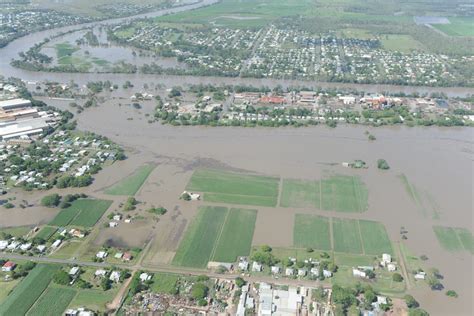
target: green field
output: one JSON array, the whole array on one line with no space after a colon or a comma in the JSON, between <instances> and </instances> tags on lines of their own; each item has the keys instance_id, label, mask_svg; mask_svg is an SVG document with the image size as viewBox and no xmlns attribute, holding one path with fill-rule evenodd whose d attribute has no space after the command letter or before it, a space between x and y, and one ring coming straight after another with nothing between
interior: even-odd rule
<instances>
[{"instance_id":1,"label":"green field","mask_svg":"<svg viewBox=\"0 0 474 316\"><path fill-rule=\"evenodd\" d=\"M473 253L473 245L474 243L473 236L469 230L462 228L455 228L438 226L434 226L433 229L438 240L441 246L445 249L449 251L461 251L465 250Z\"/></svg>"},{"instance_id":2,"label":"green field","mask_svg":"<svg viewBox=\"0 0 474 316\"><path fill-rule=\"evenodd\" d=\"M134 173L118 182L118 183L105 190L105 194L116 195L123 195L132 196L136 194L136 193L141 187L152 171L154 170L155 166L151 165L144 165L136 169Z\"/></svg>"},{"instance_id":3,"label":"green field","mask_svg":"<svg viewBox=\"0 0 474 316\"><path fill-rule=\"evenodd\" d=\"M283 180L281 199L280 205L283 207L298 207L302 208L309 207L325 210L344 212L362 212L368 209L368 190L359 177L337 175L320 181L290 180Z\"/></svg>"},{"instance_id":4,"label":"green field","mask_svg":"<svg viewBox=\"0 0 474 316\"><path fill-rule=\"evenodd\" d=\"M13 290L20 281L20 279L14 279L16 280L4 281L0 281L0 306L2 305L4 301L12 290Z\"/></svg>"},{"instance_id":5,"label":"green field","mask_svg":"<svg viewBox=\"0 0 474 316\"><path fill-rule=\"evenodd\" d=\"M59 43L54 46L56 51L57 57L59 59L63 58L64 57L70 56L75 52L79 50L79 48L72 45L68 42L62 42L64 43Z\"/></svg>"},{"instance_id":6,"label":"green field","mask_svg":"<svg viewBox=\"0 0 474 316\"><path fill-rule=\"evenodd\" d=\"M57 230L57 227L45 226L35 235L35 238L40 238L46 241L50 239L54 234Z\"/></svg>"},{"instance_id":7,"label":"green field","mask_svg":"<svg viewBox=\"0 0 474 316\"><path fill-rule=\"evenodd\" d=\"M252 210L232 209L230 211L224 207L201 207L197 216L190 225L173 259L173 264L176 265L200 268L205 268L209 260L234 262L237 256L244 256L249 254L256 218L256 211Z\"/></svg>"},{"instance_id":8,"label":"green field","mask_svg":"<svg viewBox=\"0 0 474 316\"><path fill-rule=\"evenodd\" d=\"M334 251L339 252L361 254L363 253L358 221L357 220L333 218L333 225L334 247Z\"/></svg>"},{"instance_id":9,"label":"green field","mask_svg":"<svg viewBox=\"0 0 474 316\"><path fill-rule=\"evenodd\" d=\"M86 289L84 290L80 290L71 302L67 308L71 308L86 307L93 310L102 312L106 310L106 303L107 303L113 300L116 294L116 290L110 290L104 291L101 289L95 290L97 289Z\"/></svg>"},{"instance_id":10,"label":"green field","mask_svg":"<svg viewBox=\"0 0 474 316\"><path fill-rule=\"evenodd\" d=\"M29 226L21 226L17 227L1 228L0 229L0 234L5 234L10 235L14 237L22 237L32 230L30 229L33 229Z\"/></svg>"},{"instance_id":11,"label":"green field","mask_svg":"<svg viewBox=\"0 0 474 316\"><path fill-rule=\"evenodd\" d=\"M249 254L252 242L254 231L257 214L257 210L235 209L230 209L229 213L227 217L220 236L216 245L214 254L210 256L212 261L225 262L235 262L238 256L244 256Z\"/></svg>"},{"instance_id":12,"label":"green field","mask_svg":"<svg viewBox=\"0 0 474 316\"><path fill-rule=\"evenodd\" d=\"M296 214L295 218L293 234L294 246L302 248L312 248L322 250L332 250L331 242L329 217L301 214Z\"/></svg>"},{"instance_id":13,"label":"green field","mask_svg":"<svg viewBox=\"0 0 474 316\"><path fill-rule=\"evenodd\" d=\"M247 175L214 170L202 169L194 172L187 187L187 191L196 191L204 193L203 198L205 201L247 205L268 206L276 206L277 203L279 179L275 178L261 176Z\"/></svg>"},{"instance_id":14,"label":"green field","mask_svg":"<svg viewBox=\"0 0 474 316\"><path fill-rule=\"evenodd\" d=\"M94 226L97 222L111 205L112 201L95 199L80 199L73 202L71 206L59 212L55 218L48 225L55 226L65 226L70 225L77 226L90 227Z\"/></svg>"},{"instance_id":15,"label":"green field","mask_svg":"<svg viewBox=\"0 0 474 316\"><path fill-rule=\"evenodd\" d=\"M288 179L284 179L282 185L282 193L281 197L280 206L285 207L302 207L300 208L309 207L319 207L320 203L320 183L317 181L311 181Z\"/></svg>"},{"instance_id":16,"label":"green field","mask_svg":"<svg viewBox=\"0 0 474 316\"><path fill-rule=\"evenodd\" d=\"M156 293L162 293L171 294L175 293L179 276L174 274L160 273L155 273L152 280L153 282L151 286L150 287L151 291L155 292Z\"/></svg>"},{"instance_id":17,"label":"green field","mask_svg":"<svg viewBox=\"0 0 474 316\"><path fill-rule=\"evenodd\" d=\"M408 53L414 50L420 51L425 49L422 44L409 35L397 34L382 34L381 37L381 41L383 48L393 51L397 51L405 53Z\"/></svg>"},{"instance_id":18,"label":"green field","mask_svg":"<svg viewBox=\"0 0 474 316\"><path fill-rule=\"evenodd\" d=\"M35 316L36 315L62 315L68 306L75 296L77 292L76 290L68 288L63 288L49 287L37 301L29 311L28 311L27 315Z\"/></svg>"},{"instance_id":19,"label":"green field","mask_svg":"<svg viewBox=\"0 0 474 316\"><path fill-rule=\"evenodd\" d=\"M14 288L13 292L9 295L4 303L0 307L0 315L5 316L25 315L27 312L48 286L57 267L55 266L42 264L37 266L31 271L29 273L21 283Z\"/></svg>"},{"instance_id":20,"label":"green field","mask_svg":"<svg viewBox=\"0 0 474 316\"><path fill-rule=\"evenodd\" d=\"M446 34L450 36L463 36L474 37L474 18L470 17L449 17L450 24L433 24L432 26Z\"/></svg>"},{"instance_id":21,"label":"green field","mask_svg":"<svg viewBox=\"0 0 474 316\"><path fill-rule=\"evenodd\" d=\"M384 225L378 222L373 221L359 220L359 223L363 246L365 254L372 255L380 255L384 253L393 254L391 243L386 231Z\"/></svg>"}]
</instances>

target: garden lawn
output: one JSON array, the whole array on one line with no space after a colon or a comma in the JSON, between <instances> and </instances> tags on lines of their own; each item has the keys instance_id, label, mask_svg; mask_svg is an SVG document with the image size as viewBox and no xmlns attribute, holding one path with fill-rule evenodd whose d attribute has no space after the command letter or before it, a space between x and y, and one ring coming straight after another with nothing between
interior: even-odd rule
<instances>
[{"instance_id":1,"label":"garden lawn","mask_svg":"<svg viewBox=\"0 0 474 316\"><path fill-rule=\"evenodd\" d=\"M37 315L62 315L68 306L75 296L77 292L75 289L67 288L49 287L33 306L28 312L27 314L32 316Z\"/></svg>"},{"instance_id":2,"label":"garden lawn","mask_svg":"<svg viewBox=\"0 0 474 316\"><path fill-rule=\"evenodd\" d=\"M123 179L116 184L105 190L105 193L111 195L123 195L132 196L136 194L136 193L141 187L152 171L154 170L155 166L151 165L143 165L136 170L133 174Z\"/></svg>"},{"instance_id":3,"label":"garden lawn","mask_svg":"<svg viewBox=\"0 0 474 316\"><path fill-rule=\"evenodd\" d=\"M334 247L334 251L339 252L363 254L361 241L358 220L333 218L333 225Z\"/></svg>"},{"instance_id":4,"label":"garden lawn","mask_svg":"<svg viewBox=\"0 0 474 316\"><path fill-rule=\"evenodd\" d=\"M235 209L231 209L227 217L221 233L218 239L215 250L211 260L221 262L235 262L238 256L249 256L254 232L254 231L257 214L257 210Z\"/></svg>"},{"instance_id":5,"label":"garden lawn","mask_svg":"<svg viewBox=\"0 0 474 316\"><path fill-rule=\"evenodd\" d=\"M61 227L69 225L88 227L93 227L102 216L111 204L113 201L94 199L80 199L73 202L71 206L59 212L55 218L48 225L55 226L61 226Z\"/></svg>"},{"instance_id":6,"label":"garden lawn","mask_svg":"<svg viewBox=\"0 0 474 316\"><path fill-rule=\"evenodd\" d=\"M201 207L197 216L190 225L185 234L173 259L172 263L175 265L200 268L204 268L206 267L228 213L228 209L224 207Z\"/></svg>"},{"instance_id":7,"label":"garden lawn","mask_svg":"<svg viewBox=\"0 0 474 316\"><path fill-rule=\"evenodd\" d=\"M296 214L295 218L293 234L293 243L295 247L304 248L310 248L322 250L331 250L330 223L329 218L321 216L301 214Z\"/></svg>"},{"instance_id":8,"label":"garden lawn","mask_svg":"<svg viewBox=\"0 0 474 316\"><path fill-rule=\"evenodd\" d=\"M300 180L284 179L282 185L282 193L281 197L280 206L285 207L299 207L303 208L305 207L320 208L320 183L317 181L310 181Z\"/></svg>"},{"instance_id":9,"label":"garden lawn","mask_svg":"<svg viewBox=\"0 0 474 316\"><path fill-rule=\"evenodd\" d=\"M205 193L203 197L205 201L250 205L276 206L277 202L278 194L279 179L275 178L261 176L247 175L214 170L202 169L194 172L187 187L187 191L196 191Z\"/></svg>"},{"instance_id":10,"label":"garden lawn","mask_svg":"<svg viewBox=\"0 0 474 316\"><path fill-rule=\"evenodd\" d=\"M386 231L384 225L378 222L373 221L359 220L359 223L363 246L365 254L381 256L384 253L393 254L391 243Z\"/></svg>"},{"instance_id":11,"label":"garden lawn","mask_svg":"<svg viewBox=\"0 0 474 316\"><path fill-rule=\"evenodd\" d=\"M8 316L25 315L27 312L48 286L54 274L58 267L52 265L40 264L30 271L20 284L16 286L11 294L7 298L0 307L0 316Z\"/></svg>"}]
</instances>

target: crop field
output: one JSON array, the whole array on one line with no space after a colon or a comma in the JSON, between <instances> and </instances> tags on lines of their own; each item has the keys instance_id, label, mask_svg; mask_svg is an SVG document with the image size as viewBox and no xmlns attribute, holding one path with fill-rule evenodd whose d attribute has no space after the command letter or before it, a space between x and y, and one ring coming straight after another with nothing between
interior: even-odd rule
<instances>
[{"instance_id":1,"label":"crop field","mask_svg":"<svg viewBox=\"0 0 474 316\"><path fill-rule=\"evenodd\" d=\"M362 254L363 252L358 222L357 220L348 219L344 219L334 218L333 221L334 247L334 251L340 252Z\"/></svg>"},{"instance_id":2,"label":"crop field","mask_svg":"<svg viewBox=\"0 0 474 316\"><path fill-rule=\"evenodd\" d=\"M57 227L45 226L35 235L35 237L40 238L47 241L48 240L52 237L57 230Z\"/></svg>"},{"instance_id":3,"label":"crop field","mask_svg":"<svg viewBox=\"0 0 474 316\"><path fill-rule=\"evenodd\" d=\"M150 173L154 170L155 167L151 165L143 165L137 169L134 173L118 182L118 183L105 190L105 193L111 195L123 195L132 196L136 194L148 177Z\"/></svg>"},{"instance_id":4,"label":"crop field","mask_svg":"<svg viewBox=\"0 0 474 316\"><path fill-rule=\"evenodd\" d=\"M450 36L463 36L474 37L474 18L470 17L449 17L450 24L433 24L432 26L446 34Z\"/></svg>"},{"instance_id":5,"label":"crop field","mask_svg":"<svg viewBox=\"0 0 474 316\"><path fill-rule=\"evenodd\" d=\"M235 209L230 209L229 213L227 217L220 236L216 245L214 254L211 257L212 261L227 262L235 262L238 256L248 255L250 252L254 231L257 214L257 210Z\"/></svg>"},{"instance_id":6,"label":"crop field","mask_svg":"<svg viewBox=\"0 0 474 316\"><path fill-rule=\"evenodd\" d=\"M32 316L37 315L61 315L66 309L74 297L76 295L77 291L73 289L67 288L49 287L38 300L28 312L27 314Z\"/></svg>"},{"instance_id":7,"label":"crop field","mask_svg":"<svg viewBox=\"0 0 474 316\"><path fill-rule=\"evenodd\" d=\"M360 231L365 254L372 255L381 255L382 253L386 253L393 254L391 243L386 231L384 225L378 222L372 221L363 220L359 220Z\"/></svg>"},{"instance_id":8,"label":"crop field","mask_svg":"<svg viewBox=\"0 0 474 316\"><path fill-rule=\"evenodd\" d=\"M296 247L307 248L311 248L323 250L332 250L331 242L329 218L321 216L308 215L302 214L296 214L294 226L294 244Z\"/></svg>"},{"instance_id":9,"label":"crop field","mask_svg":"<svg viewBox=\"0 0 474 316\"><path fill-rule=\"evenodd\" d=\"M230 211L224 207L201 207L197 216L191 224L181 242L173 260L173 264L183 266L201 268L205 268L209 260L229 261L234 262L239 255L249 255L256 217L256 211L252 210L231 209Z\"/></svg>"},{"instance_id":10,"label":"crop field","mask_svg":"<svg viewBox=\"0 0 474 316\"><path fill-rule=\"evenodd\" d=\"M9 295L4 303L0 307L0 315L5 316L25 315L27 312L48 286L57 267L55 266L42 264L37 266L31 271L29 273L21 283L14 288L13 292Z\"/></svg>"},{"instance_id":11,"label":"crop field","mask_svg":"<svg viewBox=\"0 0 474 316\"><path fill-rule=\"evenodd\" d=\"M277 203L279 179L270 177L259 176L239 174L222 171L210 170L198 170L194 172L187 187L187 191L196 191L204 193L203 197L204 201L236 204L266 206L276 206Z\"/></svg>"},{"instance_id":12,"label":"crop field","mask_svg":"<svg viewBox=\"0 0 474 316\"><path fill-rule=\"evenodd\" d=\"M153 277L153 282L150 288L152 292L159 293L174 294L176 290L176 286L179 279L179 276L174 274L160 273L155 273Z\"/></svg>"},{"instance_id":13,"label":"crop field","mask_svg":"<svg viewBox=\"0 0 474 316\"><path fill-rule=\"evenodd\" d=\"M366 187L359 177L343 176L337 175L329 178L318 181L288 180L283 180L283 186L280 205L284 207L311 207L319 209L343 212L362 212L366 210L368 206L368 192Z\"/></svg>"},{"instance_id":14,"label":"crop field","mask_svg":"<svg viewBox=\"0 0 474 316\"><path fill-rule=\"evenodd\" d=\"M320 186L319 182L315 181L311 181L288 179L283 179L283 187L280 204L283 207L302 207L300 208L309 207L319 207L320 203Z\"/></svg>"},{"instance_id":15,"label":"crop field","mask_svg":"<svg viewBox=\"0 0 474 316\"><path fill-rule=\"evenodd\" d=\"M461 251L465 250L473 253L473 245L474 243L473 236L469 230L462 228L455 228L438 226L434 226L433 229L438 240L441 246L445 249L449 251Z\"/></svg>"},{"instance_id":16,"label":"crop field","mask_svg":"<svg viewBox=\"0 0 474 316\"><path fill-rule=\"evenodd\" d=\"M109 207L113 201L94 199L80 199L73 202L71 206L61 211L48 225L55 226L65 226L70 225L87 227L91 227L95 225Z\"/></svg>"}]
</instances>

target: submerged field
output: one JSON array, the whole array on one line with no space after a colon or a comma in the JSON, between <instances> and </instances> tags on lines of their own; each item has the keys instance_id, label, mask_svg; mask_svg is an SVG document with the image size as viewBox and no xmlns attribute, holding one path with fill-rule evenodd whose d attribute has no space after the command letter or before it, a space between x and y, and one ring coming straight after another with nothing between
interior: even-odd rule
<instances>
[{"instance_id":1,"label":"submerged field","mask_svg":"<svg viewBox=\"0 0 474 316\"><path fill-rule=\"evenodd\" d=\"M87 227L93 227L111 205L112 201L95 199L80 199L73 202L70 207L67 208L58 213L56 217L48 225L55 226L65 226L69 225Z\"/></svg>"},{"instance_id":2,"label":"submerged field","mask_svg":"<svg viewBox=\"0 0 474 316\"><path fill-rule=\"evenodd\" d=\"M121 180L121 181L107 189L105 191L106 194L115 195L123 195L132 196L136 194L136 193L141 187L148 177L150 173L154 170L154 166L150 165L143 165L137 169L134 173Z\"/></svg>"},{"instance_id":3,"label":"submerged field","mask_svg":"<svg viewBox=\"0 0 474 316\"><path fill-rule=\"evenodd\" d=\"M294 223L293 238L293 243L296 248L312 248L318 250L324 250L345 253L371 255L380 255L383 253L393 254L391 243L384 226L380 223L372 221L337 218L332 218L321 216L301 214L296 214Z\"/></svg>"},{"instance_id":4,"label":"submerged field","mask_svg":"<svg viewBox=\"0 0 474 316\"><path fill-rule=\"evenodd\" d=\"M217 261L232 262L236 261L237 256L245 256L249 254L250 250L257 212L255 210L235 209L228 209L224 207L201 207L197 216L191 224L181 242L173 260L174 265L202 268L206 268L208 261Z\"/></svg>"},{"instance_id":5,"label":"submerged field","mask_svg":"<svg viewBox=\"0 0 474 316\"><path fill-rule=\"evenodd\" d=\"M281 201L280 205L284 207L311 207L324 210L331 210L343 212L362 212L366 210L368 206L368 191L364 184L359 177L351 176L343 176L337 175L320 181L290 180L284 180L283 183Z\"/></svg>"},{"instance_id":6,"label":"submerged field","mask_svg":"<svg viewBox=\"0 0 474 316\"><path fill-rule=\"evenodd\" d=\"M246 205L267 206L276 206L278 195L278 185L279 181L277 178L240 174L214 170L203 169L195 171L186 189L192 191L204 192L203 197L204 201Z\"/></svg>"}]
</instances>

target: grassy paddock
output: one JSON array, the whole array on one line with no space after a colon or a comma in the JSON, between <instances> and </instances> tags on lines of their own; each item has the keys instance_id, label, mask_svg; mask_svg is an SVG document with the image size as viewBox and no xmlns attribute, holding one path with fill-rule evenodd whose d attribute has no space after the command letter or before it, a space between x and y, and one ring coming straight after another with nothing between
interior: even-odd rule
<instances>
[{"instance_id":1,"label":"grassy paddock","mask_svg":"<svg viewBox=\"0 0 474 316\"><path fill-rule=\"evenodd\" d=\"M45 226L35 235L35 237L43 239L47 241L48 240L52 237L57 230L57 227Z\"/></svg>"},{"instance_id":2,"label":"grassy paddock","mask_svg":"<svg viewBox=\"0 0 474 316\"><path fill-rule=\"evenodd\" d=\"M391 242L388 236L384 225L378 222L373 221L359 220L360 231L365 254L372 255L380 255L384 253L394 254L393 253Z\"/></svg>"},{"instance_id":3,"label":"grassy paddock","mask_svg":"<svg viewBox=\"0 0 474 316\"><path fill-rule=\"evenodd\" d=\"M359 225L357 220L347 219L333 218L333 226L334 246L334 250L338 252L350 253L361 254L363 253L360 237Z\"/></svg>"},{"instance_id":4,"label":"grassy paddock","mask_svg":"<svg viewBox=\"0 0 474 316\"><path fill-rule=\"evenodd\" d=\"M127 177L123 179L109 188L105 190L105 193L111 195L123 195L132 196L136 194L148 177L150 173L154 170L155 166L151 165L144 165L136 169L134 173Z\"/></svg>"},{"instance_id":5,"label":"grassy paddock","mask_svg":"<svg viewBox=\"0 0 474 316\"><path fill-rule=\"evenodd\" d=\"M161 273L155 273L153 277L153 282L150 288L152 292L159 293L171 294L175 293L178 280L179 280L179 276L175 274Z\"/></svg>"},{"instance_id":6,"label":"grassy paddock","mask_svg":"<svg viewBox=\"0 0 474 316\"><path fill-rule=\"evenodd\" d=\"M38 300L28 312L27 315L33 316L36 315L61 315L66 309L75 296L77 292L75 289L67 288L49 287Z\"/></svg>"},{"instance_id":7,"label":"grassy paddock","mask_svg":"<svg viewBox=\"0 0 474 316\"><path fill-rule=\"evenodd\" d=\"M58 267L51 265L40 264L36 266L25 278L20 284L16 286L11 294L7 298L0 307L0 315L5 316L25 315L27 312L48 286L54 274Z\"/></svg>"},{"instance_id":8,"label":"grassy paddock","mask_svg":"<svg viewBox=\"0 0 474 316\"><path fill-rule=\"evenodd\" d=\"M96 311L103 312L106 310L106 303L107 303L113 300L116 294L116 290L112 290L103 291L102 289L96 290L98 289L87 289L83 290L79 290L77 294L74 298L69 304L68 308L75 308L87 306L89 308Z\"/></svg>"},{"instance_id":9,"label":"grassy paddock","mask_svg":"<svg viewBox=\"0 0 474 316\"><path fill-rule=\"evenodd\" d=\"M61 211L48 225L55 226L63 226L72 225L77 226L90 227L94 226L97 222L102 216L111 204L113 201L94 199L80 199L73 202L71 206Z\"/></svg>"},{"instance_id":10,"label":"grassy paddock","mask_svg":"<svg viewBox=\"0 0 474 316\"><path fill-rule=\"evenodd\" d=\"M282 192L280 204L283 207L302 207L300 208L309 207L319 207L320 203L320 187L319 182L315 181L296 180L290 179L284 179L282 186Z\"/></svg>"},{"instance_id":11,"label":"grassy paddock","mask_svg":"<svg viewBox=\"0 0 474 316\"><path fill-rule=\"evenodd\" d=\"M296 214L295 218L293 234L294 246L302 248L311 248L323 250L331 250L332 248L331 244L330 227L329 218L321 216L308 215L304 214Z\"/></svg>"},{"instance_id":12,"label":"grassy paddock","mask_svg":"<svg viewBox=\"0 0 474 316\"><path fill-rule=\"evenodd\" d=\"M444 227L440 226L434 226L433 229L440 245L445 249L449 251L461 251L465 250L473 253L473 235L467 229L461 228Z\"/></svg>"}]
</instances>

